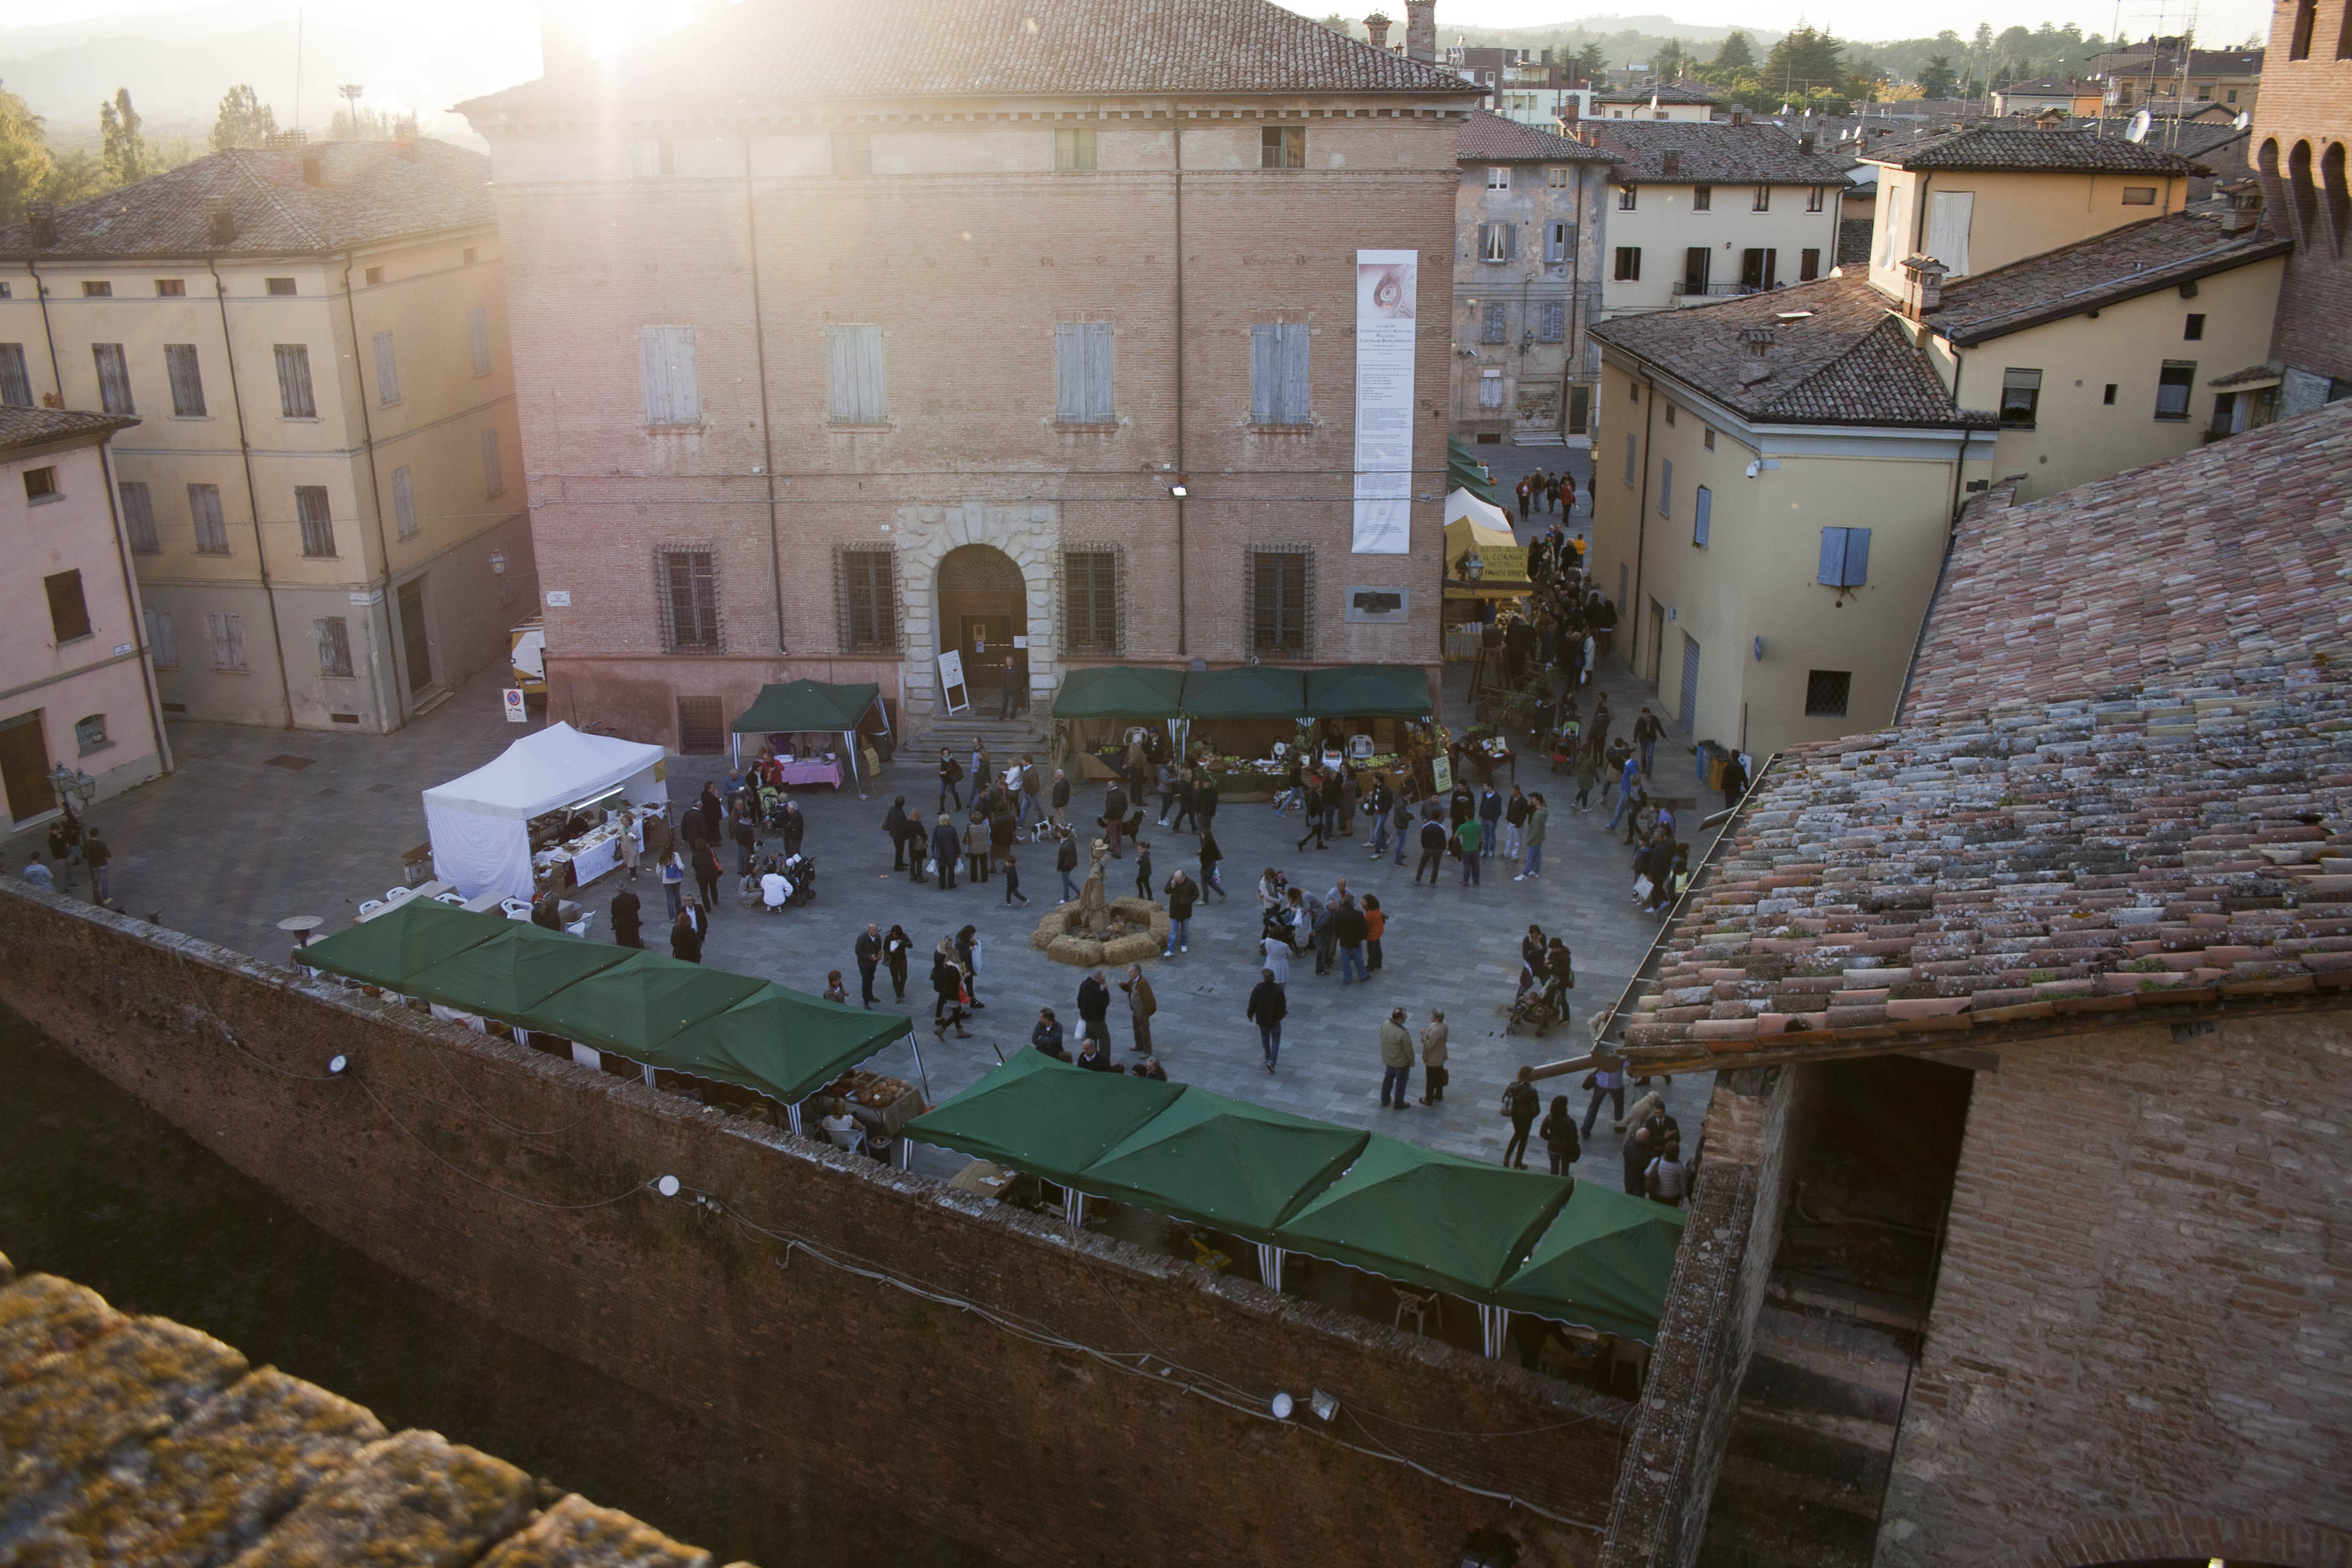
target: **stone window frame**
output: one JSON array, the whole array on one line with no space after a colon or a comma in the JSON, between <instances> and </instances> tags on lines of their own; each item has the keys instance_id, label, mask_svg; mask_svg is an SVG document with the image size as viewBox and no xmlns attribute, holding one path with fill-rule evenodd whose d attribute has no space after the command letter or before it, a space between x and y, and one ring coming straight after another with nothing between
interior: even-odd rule
<instances>
[{"instance_id":1,"label":"stone window frame","mask_svg":"<svg viewBox=\"0 0 2352 1568\"><path fill-rule=\"evenodd\" d=\"M724 599L719 591L721 552L717 540L671 540L654 543L651 557L662 653L672 655L708 655L724 652L727 643ZM678 638L669 580L669 557L679 554L702 554L710 560L712 639L709 643L681 644Z\"/></svg>"}]
</instances>

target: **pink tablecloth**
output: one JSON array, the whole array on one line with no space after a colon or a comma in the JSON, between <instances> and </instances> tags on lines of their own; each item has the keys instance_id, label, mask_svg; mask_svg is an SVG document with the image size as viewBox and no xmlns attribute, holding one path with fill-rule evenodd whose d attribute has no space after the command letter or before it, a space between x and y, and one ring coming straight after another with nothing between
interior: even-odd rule
<instances>
[{"instance_id":1,"label":"pink tablecloth","mask_svg":"<svg viewBox=\"0 0 2352 1568\"><path fill-rule=\"evenodd\" d=\"M817 760L803 760L778 763L785 785L827 784L836 789L840 788L844 781L844 773L840 763Z\"/></svg>"}]
</instances>

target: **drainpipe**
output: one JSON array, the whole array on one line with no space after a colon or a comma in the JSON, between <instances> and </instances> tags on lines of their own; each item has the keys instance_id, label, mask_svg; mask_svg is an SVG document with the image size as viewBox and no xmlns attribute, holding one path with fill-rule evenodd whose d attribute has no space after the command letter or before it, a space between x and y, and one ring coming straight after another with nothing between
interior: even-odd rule
<instances>
[{"instance_id":1,"label":"drainpipe","mask_svg":"<svg viewBox=\"0 0 2352 1568\"><path fill-rule=\"evenodd\" d=\"M777 646L780 656L788 652L781 584L780 531L770 406L770 391L764 356L764 335L756 235L756 211L752 178L751 153L748 134L741 139L744 157L748 262L751 287L755 366L759 377L765 494L770 538Z\"/></svg>"},{"instance_id":2,"label":"drainpipe","mask_svg":"<svg viewBox=\"0 0 2352 1568\"><path fill-rule=\"evenodd\" d=\"M242 414L241 395L226 309L225 285L217 270L215 257L207 255L206 261L215 287L232 392L232 401L257 551L257 568L268 613L286 716L285 728L295 728L290 689L278 607L266 558L250 447Z\"/></svg>"},{"instance_id":3,"label":"drainpipe","mask_svg":"<svg viewBox=\"0 0 2352 1568\"><path fill-rule=\"evenodd\" d=\"M383 573L381 584L370 583L385 607L388 625L392 568L388 545L383 527L383 496L369 410L365 366L361 357L351 279L353 257L348 248L341 279L352 352L357 406L361 412L371 487L371 507ZM373 605L369 606L368 650L372 695L380 717L384 711ZM406 714L405 701L395 682L394 709L395 717L404 724Z\"/></svg>"},{"instance_id":4,"label":"drainpipe","mask_svg":"<svg viewBox=\"0 0 2352 1568\"><path fill-rule=\"evenodd\" d=\"M1174 300L1174 362L1176 472L1180 480L1189 472L1185 449L1185 348L1181 134L1181 104L1170 100L1174 157L1172 200L1173 234L1175 247ZM1178 656L1189 658L1185 497L1175 498L1176 514Z\"/></svg>"},{"instance_id":5,"label":"drainpipe","mask_svg":"<svg viewBox=\"0 0 2352 1568\"><path fill-rule=\"evenodd\" d=\"M137 593L135 575L129 561L119 503L119 490L110 462L110 435L98 443L102 479L106 486L118 562L131 621L132 643L137 652L151 726L161 770L167 774L173 771L172 758L161 719L161 710L145 634L142 605Z\"/></svg>"},{"instance_id":6,"label":"drainpipe","mask_svg":"<svg viewBox=\"0 0 2352 1568\"><path fill-rule=\"evenodd\" d=\"M34 284L40 310L46 345L52 370L53 384L61 407L65 405L61 374L47 305L47 289L29 252L24 261Z\"/></svg>"},{"instance_id":7,"label":"drainpipe","mask_svg":"<svg viewBox=\"0 0 2352 1568\"><path fill-rule=\"evenodd\" d=\"M1638 651L1641 623L1642 591L1646 552L1647 507L1646 502L1652 431L1654 415L1655 389L1654 377L1643 377L1649 394L1645 405L1644 426L1639 455L1641 476L1637 504L1637 548L1633 600L1624 612L1633 621L1633 632L1629 639L1628 664L1638 679Z\"/></svg>"}]
</instances>

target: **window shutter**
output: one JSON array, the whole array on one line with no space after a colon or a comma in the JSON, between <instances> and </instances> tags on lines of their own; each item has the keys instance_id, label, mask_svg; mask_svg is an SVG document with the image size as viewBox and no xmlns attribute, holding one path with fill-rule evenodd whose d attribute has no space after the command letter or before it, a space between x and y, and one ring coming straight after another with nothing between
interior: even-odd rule
<instances>
[{"instance_id":1,"label":"window shutter","mask_svg":"<svg viewBox=\"0 0 2352 1568\"><path fill-rule=\"evenodd\" d=\"M1623 482L1630 487L1635 483L1637 462L1636 437L1630 430L1625 437Z\"/></svg>"},{"instance_id":2,"label":"window shutter","mask_svg":"<svg viewBox=\"0 0 2352 1568\"><path fill-rule=\"evenodd\" d=\"M1084 342L1079 323L1058 323L1055 329L1056 419L1066 424L1083 420L1083 395L1080 384L1083 379Z\"/></svg>"},{"instance_id":3,"label":"window shutter","mask_svg":"<svg viewBox=\"0 0 2352 1568\"><path fill-rule=\"evenodd\" d=\"M350 677L353 672L347 618L340 616L318 617L314 622L320 672L323 676Z\"/></svg>"},{"instance_id":4,"label":"window shutter","mask_svg":"<svg viewBox=\"0 0 2352 1568\"><path fill-rule=\"evenodd\" d=\"M1694 519L1694 543L1703 548L1708 545L1711 519L1711 491L1708 487L1701 486L1696 489Z\"/></svg>"},{"instance_id":5,"label":"window shutter","mask_svg":"<svg viewBox=\"0 0 2352 1568\"><path fill-rule=\"evenodd\" d=\"M1278 327L1271 324L1255 324L1252 330L1252 419L1254 423L1269 424L1274 422L1279 363Z\"/></svg>"},{"instance_id":6,"label":"window shutter","mask_svg":"<svg viewBox=\"0 0 2352 1568\"><path fill-rule=\"evenodd\" d=\"M1904 248L1907 244L1905 235L1907 231L1907 192L1899 188L1891 188L1888 195L1886 220L1878 239L1879 249L1877 265L1884 268L1896 267L1904 258Z\"/></svg>"},{"instance_id":7,"label":"window shutter","mask_svg":"<svg viewBox=\"0 0 2352 1568\"><path fill-rule=\"evenodd\" d=\"M1817 584L1836 587L1843 585L1846 529L1842 528L1825 528L1822 530Z\"/></svg>"},{"instance_id":8,"label":"window shutter","mask_svg":"<svg viewBox=\"0 0 2352 1568\"><path fill-rule=\"evenodd\" d=\"M107 414L128 416L135 413L127 371L127 364L122 345L116 343L94 343L92 349L100 386L101 406Z\"/></svg>"},{"instance_id":9,"label":"window shutter","mask_svg":"<svg viewBox=\"0 0 2352 1568\"><path fill-rule=\"evenodd\" d=\"M1950 277L1963 276L1969 269L1968 240L1972 216L1973 192L1931 192L1927 253L1945 264Z\"/></svg>"},{"instance_id":10,"label":"window shutter","mask_svg":"<svg viewBox=\"0 0 2352 1568\"><path fill-rule=\"evenodd\" d=\"M495 499L503 493L502 460L496 429L486 429L481 432L480 439L486 498Z\"/></svg>"},{"instance_id":11,"label":"window shutter","mask_svg":"<svg viewBox=\"0 0 2352 1568\"><path fill-rule=\"evenodd\" d=\"M1870 528L1851 528L1846 531L1846 545L1844 553L1843 586L1858 587L1866 584L1871 531Z\"/></svg>"},{"instance_id":12,"label":"window shutter","mask_svg":"<svg viewBox=\"0 0 2352 1568\"><path fill-rule=\"evenodd\" d=\"M229 549L218 486L208 483L193 483L186 487L196 551L208 553L227 553Z\"/></svg>"},{"instance_id":13,"label":"window shutter","mask_svg":"<svg viewBox=\"0 0 2352 1568\"><path fill-rule=\"evenodd\" d=\"M664 426L675 423L670 406L667 363L662 328L647 327L640 330L641 369L646 424L654 426Z\"/></svg>"},{"instance_id":14,"label":"window shutter","mask_svg":"<svg viewBox=\"0 0 2352 1568\"><path fill-rule=\"evenodd\" d=\"M32 407L34 403L23 344L16 342L0 343L0 406Z\"/></svg>"},{"instance_id":15,"label":"window shutter","mask_svg":"<svg viewBox=\"0 0 2352 1568\"><path fill-rule=\"evenodd\" d=\"M877 324L828 325L827 339L831 418L838 424L879 424L886 416L882 335Z\"/></svg>"},{"instance_id":16,"label":"window shutter","mask_svg":"<svg viewBox=\"0 0 2352 1568\"><path fill-rule=\"evenodd\" d=\"M1661 459L1661 476L1657 506L1658 512L1661 517L1670 517L1674 467L1672 459Z\"/></svg>"},{"instance_id":17,"label":"window shutter","mask_svg":"<svg viewBox=\"0 0 2352 1568\"><path fill-rule=\"evenodd\" d=\"M194 344L166 344L165 349L166 363L174 415L182 416L203 416L206 412L197 351Z\"/></svg>"},{"instance_id":18,"label":"window shutter","mask_svg":"<svg viewBox=\"0 0 2352 1568\"><path fill-rule=\"evenodd\" d=\"M1277 416L1281 423L1306 424L1309 417L1308 376L1309 328L1304 323L1285 323L1282 328L1282 405Z\"/></svg>"},{"instance_id":19,"label":"window shutter","mask_svg":"<svg viewBox=\"0 0 2352 1568\"><path fill-rule=\"evenodd\" d=\"M376 331L373 337L374 359L380 406L390 406L401 401L396 364L394 333L389 330Z\"/></svg>"},{"instance_id":20,"label":"window shutter","mask_svg":"<svg viewBox=\"0 0 2352 1568\"><path fill-rule=\"evenodd\" d=\"M307 556L333 557L336 552L328 492L324 486L297 486L295 493L303 553Z\"/></svg>"},{"instance_id":21,"label":"window shutter","mask_svg":"<svg viewBox=\"0 0 2352 1568\"><path fill-rule=\"evenodd\" d=\"M417 531L411 470L407 466L394 468L391 482L398 538L404 541L415 537Z\"/></svg>"},{"instance_id":22,"label":"window shutter","mask_svg":"<svg viewBox=\"0 0 2352 1568\"><path fill-rule=\"evenodd\" d=\"M1507 261L1516 258L1517 224L1507 224L1503 226L1502 232L1504 258Z\"/></svg>"},{"instance_id":23,"label":"window shutter","mask_svg":"<svg viewBox=\"0 0 2352 1568\"><path fill-rule=\"evenodd\" d=\"M151 661L158 668L174 668L179 664L171 615L151 607L143 610Z\"/></svg>"},{"instance_id":24,"label":"window shutter","mask_svg":"<svg viewBox=\"0 0 2352 1568\"><path fill-rule=\"evenodd\" d=\"M1506 342L1507 328L1506 305L1499 301L1488 301L1483 305L1482 342L1492 345Z\"/></svg>"},{"instance_id":25,"label":"window shutter","mask_svg":"<svg viewBox=\"0 0 2352 1568\"><path fill-rule=\"evenodd\" d=\"M689 426L700 423L694 329L689 326L657 326L640 329L641 364L647 423L656 426Z\"/></svg>"},{"instance_id":26,"label":"window shutter","mask_svg":"<svg viewBox=\"0 0 2352 1568\"><path fill-rule=\"evenodd\" d=\"M139 481L122 481L119 486L121 510L129 548L137 553L154 553L161 550L153 517L151 494L148 484Z\"/></svg>"},{"instance_id":27,"label":"window shutter","mask_svg":"<svg viewBox=\"0 0 2352 1568\"><path fill-rule=\"evenodd\" d=\"M486 307L477 306L468 310L468 331L473 361L473 373L477 377L488 375L492 370Z\"/></svg>"},{"instance_id":28,"label":"window shutter","mask_svg":"<svg viewBox=\"0 0 2352 1568\"><path fill-rule=\"evenodd\" d=\"M1086 337L1089 351L1087 375L1088 417L1093 423L1110 423L1115 417L1114 378L1115 332L1110 322L1087 323Z\"/></svg>"},{"instance_id":29,"label":"window shutter","mask_svg":"<svg viewBox=\"0 0 2352 1568\"><path fill-rule=\"evenodd\" d=\"M240 616L226 613L212 613L207 617L215 667L223 669L240 669L247 668Z\"/></svg>"},{"instance_id":30,"label":"window shutter","mask_svg":"<svg viewBox=\"0 0 2352 1568\"><path fill-rule=\"evenodd\" d=\"M887 416L883 335L878 324L857 329L858 385L864 422L880 424Z\"/></svg>"},{"instance_id":31,"label":"window shutter","mask_svg":"<svg viewBox=\"0 0 2352 1568\"><path fill-rule=\"evenodd\" d=\"M288 418L312 418L317 416L307 346L302 344L277 344L274 348L281 395L281 415Z\"/></svg>"},{"instance_id":32,"label":"window shutter","mask_svg":"<svg viewBox=\"0 0 2352 1568\"><path fill-rule=\"evenodd\" d=\"M44 580L55 640L59 643L91 635L92 627L79 571L71 570L47 576Z\"/></svg>"}]
</instances>

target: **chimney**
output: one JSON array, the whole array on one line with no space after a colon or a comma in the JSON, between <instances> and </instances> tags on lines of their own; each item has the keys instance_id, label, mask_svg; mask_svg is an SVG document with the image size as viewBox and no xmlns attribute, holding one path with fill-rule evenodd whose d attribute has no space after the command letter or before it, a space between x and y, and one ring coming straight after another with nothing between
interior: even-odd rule
<instances>
[{"instance_id":1,"label":"chimney","mask_svg":"<svg viewBox=\"0 0 2352 1568\"><path fill-rule=\"evenodd\" d=\"M1364 19L1363 23L1372 47L1385 50L1388 47L1387 35L1393 24L1391 19L1383 12L1377 10Z\"/></svg>"},{"instance_id":2,"label":"chimney","mask_svg":"<svg viewBox=\"0 0 2352 1568\"><path fill-rule=\"evenodd\" d=\"M324 163L324 147L306 147L301 153L301 176L303 184L314 187L322 187L327 184Z\"/></svg>"},{"instance_id":3,"label":"chimney","mask_svg":"<svg viewBox=\"0 0 2352 1568\"><path fill-rule=\"evenodd\" d=\"M1800 134L1797 140L1800 153L1805 154L1811 154L1815 149L1815 135L1811 132L1808 132Z\"/></svg>"},{"instance_id":4,"label":"chimney","mask_svg":"<svg viewBox=\"0 0 2352 1568\"><path fill-rule=\"evenodd\" d=\"M1740 126L1746 123L1748 111L1744 104L1736 103L1729 106L1728 113L1729 123L1734 126Z\"/></svg>"},{"instance_id":5,"label":"chimney","mask_svg":"<svg viewBox=\"0 0 2352 1568\"><path fill-rule=\"evenodd\" d=\"M28 205L27 220L31 241L36 247L47 247L57 244L54 202L38 201Z\"/></svg>"},{"instance_id":6,"label":"chimney","mask_svg":"<svg viewBox=\"0 0 2352 1568\"><path fill-rule=\"evenodd\" d=\"M1679 175L1679 151L1670 151L1664 152L1662 158L1662 174L1670 178Z\"/></svg>"},{"instance_id":7,"label":"chimney","mask_svg":"<svg viewBox=\"0 0 2352 1568\"><path fill-rule=\"evenodd\" d=\"M1940 310L1940 289L1947 274L1945 264L1930 256L1914 255L1902 262L1904 275L1903 312L1909 320L1919 321Z\"/></svg>"},{"instance_id":8,"label":"chimney","mask_svg":"<svg viewBox=\"0 0 2352 1568\"><path fill-rule=\"evenodd\" d=\"M1434 63L1437 56L1434 14L1435 0L1405 0L1406 22L1405 51L1409 58Z\"/></svg>"},{"instance_id":9,"label":"chimney","mask_svg":"<svg viewBox=\"0 0 2352 1568\"><path fill-rule=\"evenodd\" d=\"M235 240L236 233L235 219L228 199L223 196L207 196L204 203L205 227L208 245L217 247L227 246Z\"/></svg>"},{"instance_id":10,"label":"chimney","mask_svg":"<svg viewBox=\"0 0 2352 1568\"><path fill-rule=\"evenodd\" d=\"M2228 203L2221 220L2224 233L2233 235L2244 234L2257 226L2261 220L2263 205L2263 192L2259 181L2248 180L2222 184L2216 188Z\"/></svg>"},{"instance_id":11,"label":"chimney","mask_svg":"<svg viewBox=\"0 0 2352 1568\"><path fill-rule=\"evenodd\" d=\"M583 74L591 62L584 31L564 14L561 6L543 0L539 9L543 79Z\"/></svg>"}]
</instances>

